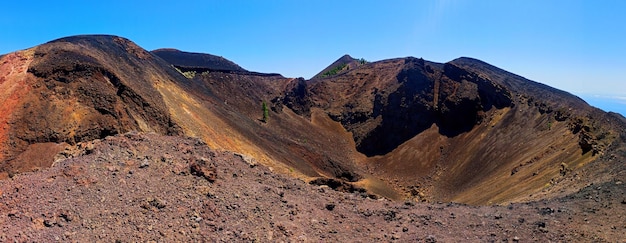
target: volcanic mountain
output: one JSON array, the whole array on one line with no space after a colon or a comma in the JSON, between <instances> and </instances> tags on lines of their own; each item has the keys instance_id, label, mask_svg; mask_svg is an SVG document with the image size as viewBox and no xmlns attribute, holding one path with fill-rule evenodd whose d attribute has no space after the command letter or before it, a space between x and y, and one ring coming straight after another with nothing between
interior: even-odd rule
<instances>
[{"instance_id":1,"label":"volcanic mountain","mask_svg":"<svg viewBox=\"0 0 626 243\"><path fill-rule=\"evenodd\" d=\"M248 71L233 62L222 57L209 54L184 52L176 49L169 49L158 49L151 52L166 60L171 64L178 67L193 68L203 68L221 71L227 71L246 72Z\"/></svg>"},{"instance_id":2,"label":"volcanic mountain","mask_svg":"<svg viewBox=\"0 0 626 243\"><path fill-rule=\"evenodd\" d=\"M445 201L480 205L530 201L560 197L577 191L590 184L611 181L624 175L625 118L617 114L605 112L590 106L576 96L521 77L475 59L461 58L445 63L437 63L411 57L368 62L345 55L310 80L247 71L231 61L217 56L166 49L149 52L121 37L101 35L66 37L32 48L2 56L0 60L0 169L6 178L19 173L49 167L55 160L55 155L67 147L132 131L196 137L213 149L240 153L280 173L287 174L318 185L327 185L343 191L366 191L370 196L423 201ZM262 102L269 104L269 122L262 122Z\"/></svg>"},{"instance_id":3,"label":"volcanic mountain","mask_svg":"<svg viewBox=\"0 0 626 243\"><path fill-rule=\"evenodd\" d=\"M592 107L576 96L524 78L475 59L462 57L443 64L410 57L370 62L345 55L309 80L249 71L222 57L163 48L150 52L120 36L96 35L61 38L32 48L0 56L0 224L3 230L0 239L64 239L101 240L109 234L145 241L145 236L177 240L288 240L303 239L347 241L352 235L377 240L496 240L520 240L515 234L524 234L536 240L616 240L624 233L624 183L626 151L626 117ZM270 119L263 119L263 103L267 104ZM450 234L452 229L473 229L458 235ZM580 215L597 225L585 226ZM461 204L510 206L474 207ZM444 208L433 202L451 202ZM420 228L436 235L424 235ZM297 226L311 223L311 228Z\"/></svg>"},{"instance_id":4,"label":"volcanic mountain","mask_svg":"<svg viewBox=\"0 0 626 243\"><path fill-rule=\"evenodd\" d=\"M357 67L366 63L365 59L356 59L346 54L337 60L317 74L312 79L320 78L337 75L337 74L346 72L352 68L353 69Z\"/></svg>"},{"instance_id":5,"label":"volcanic mountain","mask_svg":"<svg viewBox=\"0 0 626 243\"><path fill-rule=\"evenodd\" d=\"M357 151L368 157L360 162L372 174L403 190L404 195L423 197L435 201L452 201L476 204L485 204L532 200L567 192L591 182L590 178L601 178L608 173L614 175L623 169L622 159L624 132L623 116L613 113L606 113L590 106L576 96L518 76L472 58L460 58L444 64L409 57L369 63L329 77L317 77L300 85L286 94L283 103L292 110L306 116L312 109L321 109L333 120L339 122L352 135Z\"/></svg>"}]
</instances>

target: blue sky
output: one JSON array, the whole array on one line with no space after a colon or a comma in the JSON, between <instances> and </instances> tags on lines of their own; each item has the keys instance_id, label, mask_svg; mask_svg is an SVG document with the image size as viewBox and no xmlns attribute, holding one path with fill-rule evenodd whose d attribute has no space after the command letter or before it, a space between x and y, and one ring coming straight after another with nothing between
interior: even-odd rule
<instances>
[{"instance_id":1,"label":"blue sky","mask_svg":"<svg viewBox=\"0 0 626 243\"><path fill-rule=\"evenodd\" d=\"M186 51L209 53L226 57L249 70L264 72L277 72L289 77L310 77L344 54L372 61L397 57L414 56L437 62L446 62L461 56L474 57L530 79L570 92L601 108L626 113L626 1L597 1L497 0L397 1L308 1L304 0L264 1L217 0L213 1L6 1L0 9L0 54L31 47L61 37L80 34L112 34L129 38L148 50L165 47L171 47Z\"/></svg>"}]
</instances>

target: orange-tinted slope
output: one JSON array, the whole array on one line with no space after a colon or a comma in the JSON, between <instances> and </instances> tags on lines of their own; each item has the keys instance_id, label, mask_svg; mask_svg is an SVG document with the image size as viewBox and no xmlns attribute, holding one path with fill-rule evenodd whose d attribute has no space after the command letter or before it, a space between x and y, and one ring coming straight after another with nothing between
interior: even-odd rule
<instances>
[{"instance_id":1,"label":"orange-tinted slope","mask_svg":"<svg viewBox=\"0 0 626 243\"><path fill-rule=\"evenodd\" d=\"M171 111L175 120L191 135L203 137L210 147L234 151L252 156L261 162L283 172L309 180L322 176L358 183L362 186L375 184L374 193L392 198L398 198L397 193L382 182L373 177L367 175L356 166L364 157L356 151L351 137L340 124L332 120L321 111L309 111L311 117L298 115L301 111L286 109L281 102L284 92L296 88L303 83L304 79L285 78L279 75L248 72L226 72L216 67L191 63L190 66L178 66L181 71L193 69L193 76L185 72L190 82L180 83L178 87L169 87L162 91L172 105ZM268 123L262 122L262 102L266 102L270 108ZM178 58L184 58L184 53L179 53Z\"/></svg>"},{"instance_id":2,"label":"orange-tinted slope","mask_svg":"<svg viewBox=\"0 0 626 243\"><path fill-rule=\"evenodd\" d=\"M376 182L383 195L397 197L394 193L381 182L365 176L354 166L352 154L356 153L353 145L347 137L325 130L328 124L320 125L327 116L320 117L314 124L310 119L272 105L272 99L279 97L285 88L303 80L249 72L237 73L202 71L192 78L185 77L168 63L125 39L113 36L76 36L61 39L33 48L32 60L26 74L33 78L32 89L16 100L16 109L7 128L8 142L17 145L1 147L10 155L2 163L2 170L12 173L30 170L36 168L27 164L42 165L38 159L49 160L43 165L52 163L51 148L63 148L63 143L74 144L128 131L156 132L162 134L183 134L202 138L213 149L234 151L246 155L279 171L308 180L320 176L356 181L360 180ZM261 122L261 101L271 104L270 121L266 123ZM49 155L45 158L33 158L34 154Z\"/></svg>"},{"instance_id":3,"label":"orange-tinted slope","mask_svg":"<svg viewBox=\"0 0 626 243\"><path fill-rule=\"evenodd\" d=\"M110 36L89 36L64 38L24 51L4 56L2 66L3 73L2 116L3 158L0 164L2 171L12 173L30 170L41 165L48 165L52 163L54 151L63 149L54 145L63 143L74 144L132 130L170 134L177 134L178 129L170 120L159 93L152 87L153 79L165 74L161 67L168 66L159 59L155 59L147 52L126 39ZM32 157L37 154L48 155L43 158ZM19 155L24 151L29 152L24 156ZM38 159L44 159L48 162L43 163Z\"/></svg>"},{"instance_id":4,"label":"orange-tinted slope","mask_svg":"<svg viewBox=\"0 0 626 243\"><path fill-rule=\"evenodd\" d=\"M29 64L32 60L32 50L30 50L12 53L4 56L0 59L0 162L11 155L10 148L13 145L8 141L10 129L9 123L22 97L29 92L30 88L29 82L34 78L26 72ZM4 172L0 177L6 177L6 172Z\"/></svg>"},{"instance_id":5,"label":"orange-tinted slope","mask_svg":"<svg viewBox=\"0 0 626 243\"><path fill-rule=\"evenodd\" d=\"M337 130L342 127L336 122L332 121L323 113L315 114L312 118L300 116L289 110L272 104L271 100L280 96L281 91L302 80L277 76L247 75L207 71L195 75L190 85L163 87L163 92L167 102L171 104L170 110L178 124L190 135L201 137L213 148L235 151L254 157L261 162L283 172L307 179L322 176L345 179L349 181L358 181L365 176L355 166L359 154L355 150L352 140ZM262 101L270 104L269 121L266 123L262 122ZM395 197L393 191L388 188L386 194Z\"/></svg>"},{"instance_id":6,"label":"orange-tinted slope","mask_svg":"<svg viewBox=\"0 0 626 243\"><path fill-rule=\"evenodd\" d=\"M570 94L533 82L473 59L463 58L444 64L430 62L415 58L394 59L355 65L337 74L311 80L285 78L280 75L218 69L208 64L184 63L190 66L177 66L123 38L112 36L78 36L60 39L26 51L3 56L0 68L2 109L0 135L2 156L0 169L5 172L18 172L49 164L50 156L65 143L74 144L128 131L138 131L199 137L213 149L234 151L281 172L346 191L362 192L360 186L385 197L484 204L534 200L566 194L591 183L611 180L624 171L624 119L595 109ZM269 122L262 122L262 102L269 105ZM179 52L175 58L183 60L188 53ZM45 163L34 160L49 159Z\"/></svg>"}]
</instances>

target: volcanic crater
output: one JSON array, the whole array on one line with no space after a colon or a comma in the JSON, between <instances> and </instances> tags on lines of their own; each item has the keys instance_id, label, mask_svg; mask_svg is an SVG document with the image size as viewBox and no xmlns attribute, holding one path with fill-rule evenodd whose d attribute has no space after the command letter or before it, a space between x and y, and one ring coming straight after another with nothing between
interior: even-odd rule
<instances>
[{"instance_id":1,"label":"volcanic crater","mask_svg":"<svg viewBox=\"0 0 626 243\"><path fill-rule=\"evenodd\" d=\"M158 236L143 226L155 224L143 219L167 209L165 222L185 212L205 221L181 233L156 226L161 236L169 239L218 240L216 234L228 229L222 240L355 240L346 236L356 234L362 239L428 241L437 238L445 240L516 240L517 234L532 234L527 239L598 240L619 241L623 233L626 123L623 116L590 106L577 96L518 76L476 59L464 57L443 64L412 57L370 62L345 55L309 80L249 71L220 56L161 49L149 52L125 38L109 35L71 36L0 57L0 216L4 239L46 239L59 232L49 227L56 224L71 225L63 239L107 239L106 235L91 235L72 226L79 218L88 227L103 228L110 238L116 231L136 241ZM97 188L105 192L103 198L117 195L131 207L124 212L138 217L127 222L138 230L134 233L120 230L122 226L98 225L103 216L88 214L85 207L73 212L43 212L24 206L31 199L19 191L41 194L45 198L66 198L60 194L66 187L83 189L91 197L77 200L100 200L88 188ZM440 217L489 213L488 219L459 216L463 220L488 220L474 228L482 228L461 238L445 232L469 226ZM181 194L201 191L202 206L186 199L167 200L181 195L148 177L160 177L166 181L181 183ZM245 190L246 184L267 186L271 201L260 203L257 194ZM137 173L139 186L110 191L107 180L132 181ZM258 217L254 224L234 223L237 208L246 208L245 218ZM248 166L237 172L227 169L234 153ZM307 220L334 220L312 231L302 229ZM353 212L363 212L361 207L394 208L392 211L371 211L365 220ZM586 220L608 223L599 226L599 232L581 224L582 213ZM448 215L430 213L426 219L416 215L438 207ZM239 194L232 201L246 206L228 204L216 198ZM505 228L489 234L503 214ZM280 209L262 203L298 202ZM183 210L184 205L193 205L204 217ZM287 208L296 214L267 217ZM264 119L261 103L269 104L269 119ZM383 229L391 233L371 233L383 219ZM436 216L434 225L421 229L414 222L425 224ZM10 222L18 222L26 228L18 233ZM136 190L145 199L131 197L128 190ZM257 201L244 200L241 194L256 195ZM390 223L408 224L398 232ZM186 227L174 220L168 229ZM66 201L58 207L63 208L79 201ZM262 218L249 213L266 210ZM332 196L317 195L332 188ZM362 228L354 227L361 220L368 223ZM566 221L552 231L545 228ZM521 218L531 218L538 221L529 224ZM27 204L47 204L39 199ZM267 180L278 180L276 189ZM584 212L589 208L604 215ZM424 230L433 230L437 235L427 235ZM197 177L177 177L189 173ZM52 189L46 183L60 184Z\"/></svg>"}]
</instances>

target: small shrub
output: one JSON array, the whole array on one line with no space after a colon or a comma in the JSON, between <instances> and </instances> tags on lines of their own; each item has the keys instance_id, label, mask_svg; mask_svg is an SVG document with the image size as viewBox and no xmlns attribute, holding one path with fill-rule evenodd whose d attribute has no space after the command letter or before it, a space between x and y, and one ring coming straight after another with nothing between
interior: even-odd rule
<instances>
[{"instance_id":1,"label":"small shrub","mask_svg":"<svg viewBox=\"0 0 626 243\"><path fill-rule=\"evenodd\" d=\"M196 71L189 71L181 73L187 78L189 79L193 79L195 77L196 73Z\"/></svg>"},{"instance_id":2,"label":"small shrub","mask_svg":"<svg viewBox=\"0 0 626 243\"><path fill-rule=\"evenodd\" d=\"M196 71L190 71L184 72L182 71L178 68L174 66L171 67L173 67L180 73L187 78L190 79L194 78L196 74Z\"/></svg>"}]
</instances>

